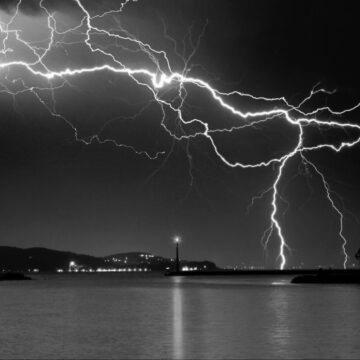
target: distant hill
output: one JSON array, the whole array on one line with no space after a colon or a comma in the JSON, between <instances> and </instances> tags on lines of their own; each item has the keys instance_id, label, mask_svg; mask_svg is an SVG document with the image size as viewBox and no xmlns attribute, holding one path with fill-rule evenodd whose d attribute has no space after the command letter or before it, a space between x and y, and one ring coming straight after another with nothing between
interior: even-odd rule
<instances>
[{"instance_id":1,"label":"distant hill","mask_svg":"<svg viewBox=\"0 0 360 360\"><path fill-rule=\"evenodd\" d=\"M29 269L39 269L39 271L55 271L58 269L68 269L70 261L74 261L79 264L84 264L84 266L89 267L96 268L104 266L105 263L103 258L73 253L48 249L46 248L36 247L24 249L15 247L0 246L0 270L25 271Z\"/></svg>"},{"instance_id":2,"label":"distant hill","mask_svg":"<svg viewBox=\"0 0 360 360\"><path fill-rule=\"evenodd\" d=\"M154 271L163 271L173 269L175 264L174 259L165 258L163 257L154 255L150 253L144 252L132 252L128 253L121 253L108 256L104 258L106 264L111 264L111 266L115 266L128 267L134 266L142 268L149 268ZM196 268L205 271L218 269L215 263L206 260L202 261L197 261L181 260L181 267Z\"/></svg>"},{"instance_id":3,"label":"distant hill","mask_svg":"<svg viewBox=\"0 0 360 360\"><path fill-rule=\"evenodd\" d=\"M150 271L158 271L173 270L175 260L154 255L146 252L136 252L122 253L111 255L104 257L98 257L87 255L55 250L39 247L28 248L24 249L16 247L0 246L0 271L25 271L37 269L40 271L56 271L60 269L67 271L71 262L74 264L74 268L79 270L114 269L146 269ZM181 266L205 271L218 269L214 262L207 261L195 261L181 260Z\"/></svg>"}]
</instances>

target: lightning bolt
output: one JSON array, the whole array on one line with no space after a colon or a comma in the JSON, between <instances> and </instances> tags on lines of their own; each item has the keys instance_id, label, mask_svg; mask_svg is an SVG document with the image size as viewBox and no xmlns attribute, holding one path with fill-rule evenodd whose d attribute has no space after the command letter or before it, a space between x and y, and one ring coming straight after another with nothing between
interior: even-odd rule
<instances>
[{"instance_id":1,"label":"lightning bolt","mask_svg":"<svg viewBox=\"0 0 360 360\"><path fill-rule=\"evenodd\" d=\"M342 251L344 255L344 259L343 266L345 270L346 268L349 257L346 250L347 240L343 232L344 231L343 226L344 215L337 206L334 199L332 195L333 191L331 190L329 185L325 178L324 174L320 171L316 165L312 162L301 152L300 154L302 159L304 163L308 165L314 170L316 174L318 174L321 180L326 193L326 196L331 206L334 211L338 216L339 220L339 235L342 240Z\"/></svg>"},{"instance_id":2,"label":"lightning bolt","mask_svg":"<svg viewBox=\"0 0 360 360\"><path fill-rule=\"evenodd\" d=\"M189 146L190 140L200 137L206 138L218 160L230 168L252 169L274 167L276 174L274 181L266 191L271 193L269 226L261 237L265 248L272 235L276 234L279 241L279 253L278 258L280 269L285 269L287 262L287 254L290 250L278 215L279 187L289 162L298 157L320 176L330 204L339 217L340 225L339 235L342 240L342 248L345 269L349 258L346 249L347 241L343 234L343 214L334 202L330 188L324 176L304 154L325 149L338 153L347 148L352 148L360 142L360 126L351 122L339 122L336 118L350 113L360 108L360 103L339 111L332 110L329 106L316 108L310 111L303 110L310 100L321 94L331 95L335 92L323 89L317 84L305 98L297 104L291 104L284 96L276 98L257 96L236 90L228 92L215 88L210 82L198 77L190 76L190 63L205 33L205 26L196 43L192 40L191 28L187 37L191 45L190 54L181 54L174 39L167 33L164 24L164 37L174 43L175 55L183 61L183 68L180 72L174 70L167 52L156 48L138 38L122 27L119 21L116 29L106 29L95 24L104 17L120 15L132 1L128 0L121 2L119 7L99 14L91 15L82 0L72 0L82 14L77 25L62 31L59 30L55 13L46 7L44 0L39 0L39 9L46 20L48 35L46 46L25 40L21 29L15 27L15 21L20 14L23 0L18 1L8 21L0 20L0 73L3 77L0 93L12 96L15 105L16 96L23 93L30 93L44 106L51 116L60 118L73 130L75 139L87 145L95 141L101 144L110 143L116 147L129 149L139 155L143 155L150 159L157 159L163 155L163 151L152 153L101 136L102 132L94 134L88 139L81 138L75 125L57 111L55 90L71 85L69 78L95 73L108 72L129 77L138 86L148 91L153 102L158 105L162 115L161 126L175 141L187 140L187 151L190 173L190 185L193 185L193 164ZM256 162L245 162L230 159L220 150L214 135L221 133L231 133L270 122L280 118L297 131L297 142L288 152ZM207 120L185 116L185 105L188 94L187 89L190 85L210 96L214 103L221 107L223 112L234 116L239 120L239 124L231 127L211 128ZM98 65L79 67L58 66L55 70L49 63L49 55L53 49L60 46L65 48L68 44L85 46L93 57L100 60ZM305 144L305 127L331 128L356 131L356 139L335 144L325 142L310 146ZM113 41L114 47L127 51L140 52L148 59L149 65L145 67L130 67L108 47L98 45L93 38L104 38L108 41ZM234 99L247 99L255 102L266 103L266 108L258 111L244 111L239 107L232 105ZM10 70L26 70L30 76L44 82L45 86L29 85L21 78L11 79ZM17 44L31 53L31 61L21 57L13 59ZM179 131L171 130L165 121L168 112L176 116ZM201 129L189 134L183 127L195 125ZM176 89L177 95L169 99L165 92L171 89ZM48 92L52 95L50 103L41 96L42 92ZM82 40L66 41L67 37L74 34ZM330 120L318 119L319 114L327 114Z\"/></svg>"}]
</instances>

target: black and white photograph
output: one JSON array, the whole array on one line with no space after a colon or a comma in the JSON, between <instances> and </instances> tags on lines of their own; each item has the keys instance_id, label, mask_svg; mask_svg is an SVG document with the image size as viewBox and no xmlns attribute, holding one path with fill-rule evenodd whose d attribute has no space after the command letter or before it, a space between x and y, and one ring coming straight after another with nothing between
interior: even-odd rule
<instances>
[{"instance_id":1,"label":"black and white photograph","mask_svg":"<svg viewBox=\"0 0 360 360\"><path fill-rule=\"evenodd\" d=\"M0 0L0 359L360 359L360 87L359 14L357 1L297 0Z\"/></svg>"}]
</instances>

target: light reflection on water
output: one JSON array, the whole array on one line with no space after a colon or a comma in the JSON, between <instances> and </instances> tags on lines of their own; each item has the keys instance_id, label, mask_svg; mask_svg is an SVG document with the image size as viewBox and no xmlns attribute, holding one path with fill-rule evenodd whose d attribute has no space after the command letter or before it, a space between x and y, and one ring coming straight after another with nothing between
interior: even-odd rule
<instances>
[{"instance_id":1,"label":"light reflection on water","mask_svg":"<svg viewBox=\"0 0 360 360\"><path fill-rule=\"evenodd\" d=\"M0 358L172 358L176 359L195 358L360 358L360 286L312 285L291 285L288 278L266 276L250 277L165 277L160 275L112 274L92 274L70 275L38 275L36 281L24 282L0 282Z\"/></svg>"},{"instance_id":2,"label":"light reflection on water","mask_svg":"<svg viewBox=\"0 0 360 360\"><path fill-rule=\"evenodd\" d=\"M183 308L182 310L183 302L183 293L180 285L183 278L174 278L174 286L172 291L173 295L173 320L172 318L173 326L173 357L176 359L181 359L184 357L183 348L184 350L183 337Z\"/></svg>"}]
</instances>

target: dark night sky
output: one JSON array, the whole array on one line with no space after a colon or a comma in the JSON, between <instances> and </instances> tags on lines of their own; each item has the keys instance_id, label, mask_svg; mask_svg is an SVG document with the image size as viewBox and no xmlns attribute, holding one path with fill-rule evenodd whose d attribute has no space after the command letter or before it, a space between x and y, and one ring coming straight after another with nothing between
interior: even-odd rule
<instances>
[{"instance_id":1,"label":"dark night sky","mask_svg":"<svg viewBox=\"0 0 360 360\"><path fill-rule=\"evenodd\" d=\"M260 244L261 233L269 226L270 193L247 213L247 207L252 197L270 186L275 176L274 168L248 170L230 169L222 164L204 138L174 143L160 125L161 113L157 104L150 104L142 114L132 120L124 118L135 114L152 98L125 76L104 72L69 79L75 88L67 87L56 92L57 109L78 127L80 136L85 137L95 133L110 119L117 118L106 127L103 135L150 152L173 150L168 160L164 163L165 156L153 161L109 144L88 146L75 142L72 129L61 120L52 117L31 94L18 96L15 111L11 97L0 94L1 117L0 124L0 244L25 247L40 246L99 255L120 252L142 250L166 256L173 253L171 237L179 233L183 238L182 249L184 257L194 259L211 259L222 265L235 264L274 266L279 243L276 236L272 237L267 258ZM332 96L319 96L314 99L317 106L330 105L337 110L352 106L360 99L358 39L358 15L355 2L238 0L217 1L203 0L140 0L129 5L120 17L122 25L143 40L167 51L176 71L181 69L181 60L176 56L172 42L164 38L163 21L182 52L183 42L191 25L195 40L204 25L208 23L198 51L191 61L191 75L202 78L223 91L239 90L269 97L285 96L295 103L305 97L316 83L338 92ZM298 158L294 158L287 168L280 185L281 194L290 204L280 204L279 217L292 252L288 257L288 266L341 265L342 260L337 218L327 202L318 177L313 174L306 177ZM309 156L326 175L330 185L342 198L338 204L347 208L344 232L349 241L348 251L351 256L360 245L359 234L360 225L355 218L360 215L359 195L360 151L358 147L336 154L325 149ZM225 153L233 159L254 161L280 153L293 144L296 134L279 120L264 128L245 130L229 136L215 137ZM197 114L215 126L230 126L237 120L217 108L205 94L193 89L187 107L186 114ZM325 131L309 135L313 142L320 137L337 141L351 138L351 133ZM70 65L88 61L85 50L72 46ZM90 9L98 11L115 5L117 1L83 1ZM55 8L68 20L76 16L70 4ZM34 9L26 9L23 23L42 18ZM189 163L186 152L187 145L192 155L194 183L190 186ZM360 123L357 112L339 119ZM52 61L57 65L63 63L60 49ZM0 1L0 5L8 7L10 2ZM329 114L322 114L324 119L329 119Z\"/></svg>"}]
</instances>

